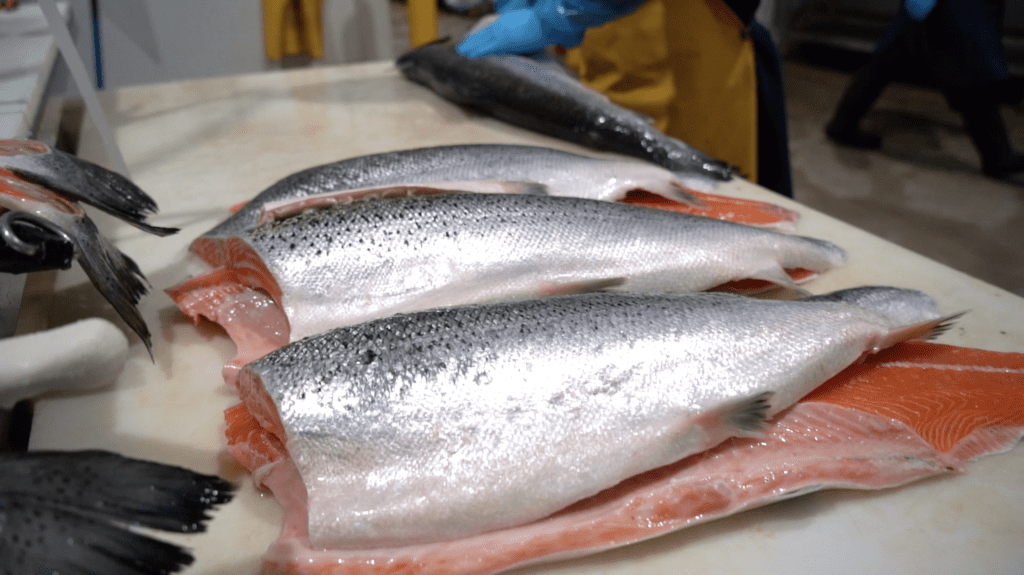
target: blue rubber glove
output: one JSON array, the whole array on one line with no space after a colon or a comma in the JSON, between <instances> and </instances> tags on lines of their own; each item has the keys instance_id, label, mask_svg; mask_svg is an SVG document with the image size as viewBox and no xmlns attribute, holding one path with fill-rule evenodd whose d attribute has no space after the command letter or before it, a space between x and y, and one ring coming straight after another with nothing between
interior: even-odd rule
<instances>
[{"instance_id":1,"label":"blue rubber glove","mask_svg":"<svg viewBox=\"0 0 1024 575\"><path fill-rule=\"evenodd\" d=\"M645 0L532 0L502 0L496 2L497 20L488 26L470 35L456 48L459 53L468 57L478 57L493 54L526 54L536 52L551 44L556 44L566 47L577 47L582 41L586 30L631 13L637 9Z\"/></svg>"},{"instance_id":2,"label":"blue rubber glove","mask_svg":"<svg viewBox=\"0 0 1024 575\"><path fill-rule=\"evenodd\" d=\"M905 4L905 8L910 18L916 21L921 21L925 19L935 6L937 0L906 0Z\"/></svg>"}]
</instances>

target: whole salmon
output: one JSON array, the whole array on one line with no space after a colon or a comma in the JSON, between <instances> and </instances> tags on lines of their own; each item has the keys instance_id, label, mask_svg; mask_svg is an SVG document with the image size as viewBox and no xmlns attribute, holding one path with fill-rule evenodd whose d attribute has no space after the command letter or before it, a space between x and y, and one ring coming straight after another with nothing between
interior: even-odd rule
<instances>
[{"instance_id":1,"label":"whole salmon","mask_svg":"<svg viewBox=\"0 0 1024 575\"><path fill-rule=\"evenodd\" d=\"M489 305L430 310L338 329L292 343L246 366L239 375L242 400L257 421L283 444L298 470L308 495L309 538L313 548L372 549L455 539L538 520L635 475L710 448L730 437L757 435L763 423L863 356L903 340L929 336L945 325L926 295L914 291L876 288L920 311L909 326L888 316L889 303L870 309L869 289L850 292L847 301L776 301L713 293L683 295L589 294Z\"/></svg>"},{"instance_id":2,"label":"whole salmon","mask_svg":"<svg viewBox=\"0 0 1024 575\"><path fill-rule=\"evenodd\" d=\"M844 263L844 250L826 241L788 235L719 220L616 203L552 196L445 193L392 197L323 206L264 224L227 240L225 268L232 281L269 294L286 313L291 341L316 333L397 313L443 306L519 299L606 289L687 293L709 289L734 280L754 278L793 288L794 283L784 270L800 268L819 274ZM180 306L185 294L219 281L225 270L215 270L208 278L194 278L169 291ZM223 294L212 294L213 300L223 301Z\"/></svg>"},{"instance_id":3,"label":"whole salmon","mask_svg":"<svg viewBox=\"0 0 1024 575\"><path fill-rule=\"evenodd\" d=\"M436 43L417 48L397 58L397 68L409 79L429 87L444 98L486 113L512 124L596 149L616 152L650 161L691 180L697 180L709 185L731 179L734 172L729 165L657 129L650 118L613 103L606 96L563 73L554 71L526 57L507 55L467 58L457 53L453 46Z\"/></svg>"},{"instance_id":4,"label":"whole salmon","mask_svg":"<svg viewBox=\"0 0 1024 575\"><path fill-rule=\"evenodd\" d=\"M225 220L207 232L193 244L193 250L215 265L221 253L208 245L213 241L243 232L256 225L261 208L267 203L304 198L320 194L367 187L442 182L495 181L526 182L551 195L568 196L611 201L624 199L630 190L644 190L684 204L701 203L683 188L692 188L700 183L681 178L665 169L646 163L593 158L545 147L501 144L476 144L427 147L359 156L305 169L285 177L262 192ZM759 203L762 207L779 214L780 219L793 221L796 215L771 204Z\"/></svg>"}]
</instances>

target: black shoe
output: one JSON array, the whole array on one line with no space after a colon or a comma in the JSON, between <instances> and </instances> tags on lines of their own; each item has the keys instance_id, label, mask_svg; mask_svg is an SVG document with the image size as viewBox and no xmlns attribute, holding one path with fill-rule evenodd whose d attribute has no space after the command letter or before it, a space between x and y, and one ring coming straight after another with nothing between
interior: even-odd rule
<instances>
[{"instance_id":1,"label":"black shoe","mask_svg":"<svg viewBox=\"0 0 1024 575\"><path fill-rule=\"evenodd\" d=\"M1024 171L1024 156L1013 149L1008 136L1008 132L998 106L990 98L979 97L963 101L959 107L964 120L965 128L981 158L982 172L989 177L1004 179Z\"/></svg>"},{"instance_id":2,"label":"black shoe","mask_svg":"<svg viewBox=\"0 0 1024 575\"><path fill-rule=\"evenodd\" d=\"M1012 153L1012 154L997 161L989 162L983 162L982 172L987 176L999 179L1005 179L1024 171L1024 154Z\"/></svg>"},{"instance_id":3,"label":"black shoe","mask_svg":"<svg viewBox=\"0 0 1024 575\"><path fill-rule=\"evenodd\" d=\"M865 132L857 128L848 129L839 125L834 121L827 124L825 132L829 139L838 144L852 148L872 150L881 148L881 137L877 135Z\"/></svg>"}]
</instances>

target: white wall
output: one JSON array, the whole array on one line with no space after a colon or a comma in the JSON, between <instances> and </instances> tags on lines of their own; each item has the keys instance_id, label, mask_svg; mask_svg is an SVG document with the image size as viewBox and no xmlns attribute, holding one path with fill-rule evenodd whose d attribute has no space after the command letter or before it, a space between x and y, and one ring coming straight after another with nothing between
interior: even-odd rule
<instances>
[{"instance_id":1,"label":"white wall","mask_svg":"<svg viewBox=\"0 0 1024 575\"><path fill-rule=\"evenodd\" d=\"M255 72L280 68L280 63L270 61L264 56L262 0L99 0L100 23L104 88L184 79ZM394 57L391 41L390 5L388 0L325 0L324 13L325 57L313 65L326 65ZM94 66L90 0L70 0L72 7L72 32L87 67L92 71Z\"/></svg>"}]
</instances>

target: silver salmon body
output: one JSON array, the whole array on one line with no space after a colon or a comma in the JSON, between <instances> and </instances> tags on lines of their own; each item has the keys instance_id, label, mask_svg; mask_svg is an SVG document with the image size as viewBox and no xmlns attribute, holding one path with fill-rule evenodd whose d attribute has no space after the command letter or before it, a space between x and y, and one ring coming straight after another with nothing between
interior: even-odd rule
<instances>
[{"instance_id":1,"label":"silver salmon body","mask_svg":"<svg viewBox=\"0 0 1024 575\"><path fill-rule=\"evenodd\" d=\"M356 157L306 169L286 177L272 185L223 222L204 234L203 238L220 238L242 232L256 225L263 204L342 190L389 185L441 182L463 182L475 180L526 182L541 185L549 194L605 200L621 199L629 190L642 189L684 202L691 201L678 187L683 184L670 172L653 164L593 158L544 147L500 144L477 144L419 148Z\"/></svg>"},{"instance_id":2,"label":"silver salmon body","mask_svg":"<svg viewBox=\"0 0 1024 575\"><path fill-rule=\"evenodd\" d=\"M229 268L237 270L240 277L275 297L289 319L292 341L312 334L397 313L462 304L504 301L603 289L686 293L708 289L737 279L756 278L792 287L785 269L800 268L821 273L843 263L844 251L830 243L708 218L627 205L566 197L452 193L448 194L385 198L326 206L267 223L228 241Z\"/></svg>"},{"instance_id":3,"label":"silver salmon body","mask_svg":"<svg viewBox=\"0 0 1024 575\"><path fill-rule=\"evenodd\" d=\"M244 367L239 387L246 406L268 430L278 430L308 492L309 532L313 548L374 548L452 539L537 520L634 475L703 451L732 436L756 434L762 423L861 357L911 332L926 335L937 315L929 299L918 292L891 290L897 296L924 302L916 331L895 324L885 313L839 301L778 301L715 293L676 296L596 293L499 304L430 310L338 329L292 343Z\"/></svg>"}]
</instances>

